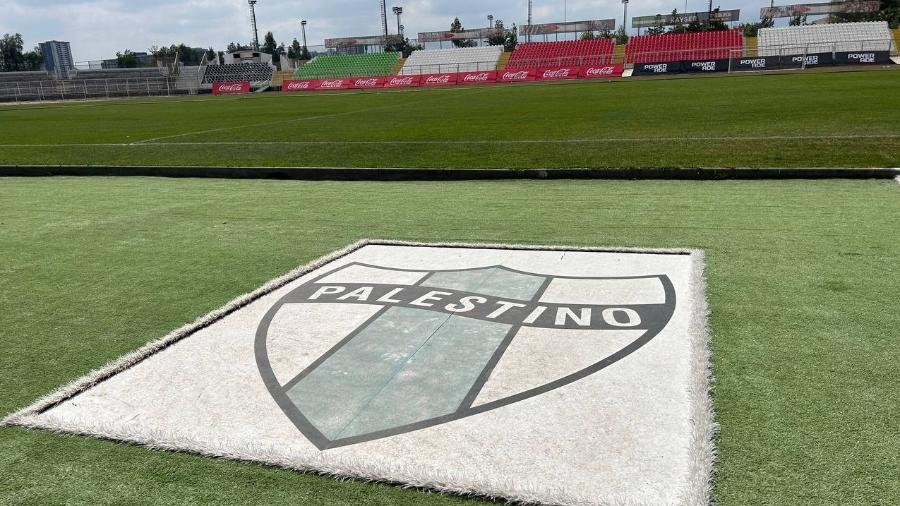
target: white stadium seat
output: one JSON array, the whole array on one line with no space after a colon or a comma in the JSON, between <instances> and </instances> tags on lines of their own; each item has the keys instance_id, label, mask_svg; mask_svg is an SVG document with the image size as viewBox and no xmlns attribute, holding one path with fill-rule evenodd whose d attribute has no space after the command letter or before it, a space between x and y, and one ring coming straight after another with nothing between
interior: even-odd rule
<instances>
[{"instance_id":1,"label":"white stadium seat","mask_svg":"<svg viewBox=\"0 0 900 506\"><path fill-rule=\"evenodd\" d=\"M404 64L401 75L413 75L449 72L462 72L495 70L504 46L498 46L428 50L421 50L413 52Z\"/></svg>"},{"instance_id":2,"label":"white stadium seat","mask_svg":"<svg viewBox=\"0 0 900 506\"><path fill-rule=\"evenodd\" d=\"M833 24L798 26L779 28L767 28L759 30L759 56L767 56L812 53L861 51L890 51L893 38L887 23L883 22L841 23Z\"/></svg>"}]
</instances>

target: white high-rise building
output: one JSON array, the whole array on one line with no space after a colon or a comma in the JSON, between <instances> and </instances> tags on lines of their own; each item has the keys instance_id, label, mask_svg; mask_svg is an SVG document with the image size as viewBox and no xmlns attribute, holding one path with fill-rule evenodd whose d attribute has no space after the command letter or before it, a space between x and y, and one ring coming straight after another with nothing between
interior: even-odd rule
<instances>
[{"instance_id":1,"label":"white high-rise building","mask_svg":"<svg viewBox=\"0 0 900 506\"><path fill-rule=\"evenodd\" d=\"M74 68L74 63L69 42L53 41L48 41L39 44L44 60L44 64L47 71L51 74L55 75L57 79L68 79Z\"/></svg>"}]
</instances>

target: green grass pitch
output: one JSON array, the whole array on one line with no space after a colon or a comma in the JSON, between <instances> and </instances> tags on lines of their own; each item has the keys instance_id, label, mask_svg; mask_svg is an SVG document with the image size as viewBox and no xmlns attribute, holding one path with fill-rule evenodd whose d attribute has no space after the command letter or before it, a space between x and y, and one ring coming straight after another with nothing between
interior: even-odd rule
<instances>
[{"instance_id":1,"label":"green grass pitch","mask_svg":"<svg viewBox=\"0 0 900 506\"><path fill-rule=\"evenodd\" d=\"M628 79L612 82L584 82L549 85L501 85L403 91L251 95L247 97L196 98L77 103L73 104L0 107L0 164L72 164L498 168L617 167L890 167L900 166L900 71L871 71L662 80Z\"/></svg>"},{"instance_id":2,"label":"green grass pitch","mask_svg":"<svg viewBox=\"0 0 900 506\"><path fill-rule=\"evenodd\" d=\"M716 383L714 401L721 428L714 500L722 504L900 504L900 426L897 422L900 352L897 342L900 187L893 181L737 181L703 182L551 181L358 183L89 178L0 178L0 416L299 265L365 237L405 240L701 248L706 249ZM756 167L859 167L900 165L900 72L852 72L537 86L501 86L427 91L115 101L0 107L0 164L162 164L457 167L745 166ZM0 428L0 504L240 504L431 505L479 503L473 500L294 473L266 467L13 428Z\"/></svg>"},{"instance_id":3,"label":"green grass pitch","mask_svg":"<svg viewBox=\"0 0 900 506\"><path fill-rule=\"evenodd\" d=\"M897 422L900 348L897 344L900 246L896 233L900 188L894 181L819 181L625 182L603 181L357 183L86 178L0 179L0 353L0 411L5 414L294 267L364 237L433 241L469 241L705 248L707 255L716 381L714 399L721 430L715 499L722 504L895 504L900 502L900 434ZM467 500L378 485L346 482L257 466L14 428L0 428L0 504L151 504L462 504Z\"/></svg>"}]
</instances>

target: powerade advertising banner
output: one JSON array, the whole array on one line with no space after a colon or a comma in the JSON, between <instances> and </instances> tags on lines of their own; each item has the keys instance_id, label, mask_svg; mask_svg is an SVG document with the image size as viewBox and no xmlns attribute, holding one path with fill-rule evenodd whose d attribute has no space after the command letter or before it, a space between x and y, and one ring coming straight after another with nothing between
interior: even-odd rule
<instances>
[{"instance_id":1,"label":"powerade advertising banner","mask_svg":"<svg viewBox=\"0 0 900 506\"><path fill-rule=\"evenodd\" d=\"M845 65L889 64L891 63L889 51L860 51L858 52L837 52L834 56L834 64Z\"/></svg>"},{"instance_id":2,"label":"powerade advertising banner","mask_svg":"<svg viewBox=\"0 0 900 506\"><path fill-rule=\"evenodd\" d=\"M688 61L682 61L682 71L689 73L727 72L729 67L729 59L714 59L712 60Z\"/></svg>"},{"instance_id":3,"label":"powerade advertising banner","mask_svg":"<svg viewBox=\"0 0 900 506\"><path fill-rule=\"evenodd\" d=\"M807 68L830 65L834 64L833 54L829 52L827 53L823 53L809 54L805 56L801 55L789 56L781 56L781 64L782 68Z\"/></svg>"},{"instance_id":4,"label":"powerade advertising banner","mask_svg":"<svg viewBox=\"0 0 900 506\"><path fill-rule=\"evenodd\" d=\"M754 57L737 58L732 61L732 70L737 71L759 71L777 69L781 67L781 58L778 56L758 56Z\"/></svg>"},{"instance_id":5,"label":"powerade advertising banner","mask_svg":"<svg viewBox=\"0 0 900 506\"><path fill-rule=\"evenodd\" d=\"M652 63L643 63L635 64L633 70L633 75L652 75L661 74L680 73L682 67L680 61L672 61L674 62Z\"/></svg>"},{"instance_id":6,"label":"powerade advertising banner","mask_svg":"<svg viewBox=\"0 0 900 506\"><path fill-rule=\"evenodd\" d=\"M246 94L250 92L250 83L246 80L241 82L217 82L212 84L212 93L216 95L231 94Z\"/></svg>"}]
</instances>

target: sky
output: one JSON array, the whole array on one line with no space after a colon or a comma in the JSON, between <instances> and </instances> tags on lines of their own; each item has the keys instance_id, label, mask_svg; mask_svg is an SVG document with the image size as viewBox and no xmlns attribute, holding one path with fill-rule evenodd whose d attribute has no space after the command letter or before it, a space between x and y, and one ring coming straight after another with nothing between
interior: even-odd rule
<instances>
[{"instance_id":1,"label":"sky","mask_svg":"<svg viewBox=\"0 0 900 506\"><path fill-rule=\"evenodd\" d=\"M247 43L251 42L250 15L246 0L0 0L0 33L22 33L27 50L46 40L70 41L75 61L87 61L113 57L117 51L128 49L138 52L156 46L184 43L193 47L211 47L221 51L231 41ZM259 0L256 9L260 40L267 31L272 31L278 42L290 43L295 37L300 39L299 19L307 19L308 45L321 45L325 38L351 36L373 35L380 32L379 2L372 0ZM396 31L396 19L391 12L391 6L400 5L404 10L402 20L407 35L412 39L417 32L446 30L457 15L466 29L487 26L487 15L491 14L507 23L526 24L528 0L390 0L387 6L391 33ZM534 0L534 23L615 18L620 25L623 14L621 0ZM684 0L630 0L628 17L684 10ZM722 9L742 9L742 20L757 20L761 4L736 0L721 5ZM688 0L688 11L704 11L708 5L702 0Z\"/></svg>"}]
</instances>

